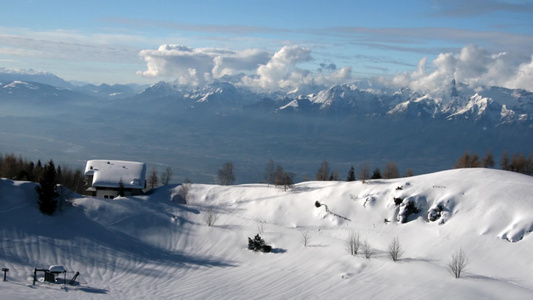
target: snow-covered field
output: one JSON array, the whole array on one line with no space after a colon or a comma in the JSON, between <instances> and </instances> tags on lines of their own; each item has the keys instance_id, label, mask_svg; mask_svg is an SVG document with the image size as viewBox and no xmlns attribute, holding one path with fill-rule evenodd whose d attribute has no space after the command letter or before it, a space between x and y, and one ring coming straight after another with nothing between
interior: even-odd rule
<instances>
[{"instance_id":1,"label":"snow-covered field","mask_svg":"<svg viewBox=\"0 0 533 300\"><path fill-rule=\"evenodd\" d=\"M288 191L271 186L257 184L233 186L193 184L186 205L171 201L182 187L164 186L147 195L112 200L80 197L51 217L40 214L33 183L0 179L0 267L9 269L6 282L0 282L0 299L11 299L250 299L533 299L533 235L533 177L504 171L485 169L458 169L407 178L361 182L303 182ZM80 271L79 284L74 286L39 282L32 284L33 270L59 264L68 269L67 280ZM348 237L353 231L374 248L374 256L367 260L361 253L351 257L345 246ZM455 279L447 270L451 255L462 248L470 261L461 279ZM248 237L254 237L258 232L273 249L272 254L247 250ZM404 251L400 261L394 262L388 257L387 248L396 236ZM397 221L409 200L422 210L402 223ZM427 222L428 211L440 204L442 210L434 222ZM219 217L211 228L203 219L211 211ZM316 208L315 201L328 205L330 213L323 206ZM306 248L303 242L303 235L310 237ZM401 205L395 205L394 198L404 199Z\"/></svg>"}]
</instances>

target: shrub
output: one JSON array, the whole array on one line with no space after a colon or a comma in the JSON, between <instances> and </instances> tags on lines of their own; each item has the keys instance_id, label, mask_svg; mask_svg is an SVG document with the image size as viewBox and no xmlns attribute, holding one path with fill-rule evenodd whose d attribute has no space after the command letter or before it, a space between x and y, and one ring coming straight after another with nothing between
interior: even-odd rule
<instances>
[{"instance_id":1,"label":"shrub","mask_svg":"<svg viewBox=\"0 0 533 300\"><path fill-rule=\"evenodd\" d=\"M265 241L261 238L259 234L258 234L254 237L253 241L251 238L248 238L248 249L255 251L270 252L271 252L272 248L270 245L266 245Z\"/></svg>"},{"instance_id":2,"label":"shrub","mask_svg":"<svg viewBox=\"0 0 533 300\"><path fill-rule=\"evenodd\" d=\"M203 217L204 222L210 227L214 225L218 219L218 213L211 208L207 210Z\"/></svg>"},{"instance_id":3,"label":"shrub","mask_svg":"<svg viewBox=\"0 0 533 300\"><path fill-rule=\"evenodd\" d=\"M365 257L365 258L369 259L374 255L375 251L368 242L366 239L361 245L361 248L363 253Z\"/></svg>"},{"instance_id":4,"label":"shrub","mask_svg":"<svg viewBox=\"0 0 533 300\"><path fill-rule=\"evenodd\" d=\"M309 231L302 231L301 234L301 240L305 248L306 247L308 246L311 239L311 235L310 235Z\"/></svg>"},{"instance_id":5,"label":"shrub","mask_svg":"<svg viewBox=\"0 0 533 300\"><path fill-rule=\"evenodd\" d=\"M361 245L359 234L359 233L350 232L345 244L346 248L346 249L350 255L354 256L357 255L358 252Z\"/></svg>"},{"instance_id":6,"label":"shrub","mask_svg":"<svg viewBox=\"0 0 533 300\"><path fill-rule=\"evenodd\" d=\"M450 273L451 274L456 278L460 278L465 270L469 262L464 252L460 247L453 255L452 253L451 259L447 266Z\"/></svg>"},{"instance_id":7,"label":"shrub","mask_svg":"<svg viewBox=\"0 0 533 300\"><path fill-rule=\"evenodd\" d=\"M394 262L398 261L403 254L403 250L397 237L393 239L393 240L389 245L388 252L389 256Z\"/></svg>"}]
</instances>

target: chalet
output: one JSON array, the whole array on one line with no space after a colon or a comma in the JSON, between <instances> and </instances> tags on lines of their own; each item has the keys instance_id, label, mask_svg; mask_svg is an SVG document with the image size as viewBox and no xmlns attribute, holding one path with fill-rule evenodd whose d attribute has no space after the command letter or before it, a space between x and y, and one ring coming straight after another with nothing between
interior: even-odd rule
<instances>
[{"instance_id":1,"label":"chalet","mask_svg":"<svg viewBox=\"0 0 533 300\"><path fill-rule=\"evenodd\" d=\"M88 160L86 165L85 174L88 187L87 192L93 196L112 199L118 196L122 187L126 196L141 194L146 185L146 164L138 162L111 160Z\"/></svg>"}]
</instances>

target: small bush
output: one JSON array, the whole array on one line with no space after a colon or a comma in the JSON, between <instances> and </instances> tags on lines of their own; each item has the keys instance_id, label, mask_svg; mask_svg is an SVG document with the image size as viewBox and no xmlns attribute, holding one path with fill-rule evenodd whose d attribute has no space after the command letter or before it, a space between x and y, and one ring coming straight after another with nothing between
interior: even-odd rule
<instances>
[{"instance_id":1,"label":"small bush","mask_svg":"<svg viewBox=\"0 0 533 300\"><path fill-rule=\"evenodd\" d=\"M357 255L358 252L361 245L360 239L359 237L359 233L350 232L345 244L346 248L346 249L350 255L354 256Z\"/></svg>"},{"instance_id":2,"label":"small bush","mask_svg":"<svg viewBox=\"0 0 533 300\"><path fill-rule=\"evenodd\" d=\"M211 208L207 210L207 212L203 215L203 219L206 224L210 227L214 225L218 219L218 213Z\"/></svg>"},{"instance_id":3,"label":"small bush","mask_svg":"<svg viewBox=\"0 0 533 300\"><path fill-rule=\"evenodd\" d=\"M393 239L393 240L390 244L388 250L389 257L395 262L398 261L403 254L403 250L397 237Z\"/></svg>"},{"instance_id":4,"label":"small bush","mask_svg":"<svg viewBox=\"0 0 533 300\"><path fill-rule=\"evenodd\" d=\"M363 253L365 257L365 258L370 259L375 253L375 251L368 242L368 241L365 240L361 245L361 248Z\"/></svg>"},{"instance_id":5,"label":"small bush","mask_svg":"<svg viewBox=\"0 0 533 300\"><path fill-rule=\"evenodd\" d=\"M461 277L467 266L469 262L463 250L461 248L458 250L453 254L452 253L451 259L447 266L450 273L451 274L456 278L461 278Z\"/></svg>"},{"instance_id":6,"label":"small bush","mask_svg":"<svg viewBox=\"0 0 533 300\"><path fill-rule=\"evenodd\" d=\"M302 231L301 236L301 240L305 248L306 247L308 246L311 239L311 235L310 235L309 231Z\"/></svg>"},{"instance_id":7,"label":"small bush","mask_svg":"<svg viewBox=\"0 0 533 300\"><path fill-rule=\"evenodd\" d=\"M264 240L261 238L259 234L258 234L254 237L253 241L251 238L248 238L248 249L255 251L270 252L272 251L272 247L271 246L266 244Z\"/></svg>"}]
</instances>

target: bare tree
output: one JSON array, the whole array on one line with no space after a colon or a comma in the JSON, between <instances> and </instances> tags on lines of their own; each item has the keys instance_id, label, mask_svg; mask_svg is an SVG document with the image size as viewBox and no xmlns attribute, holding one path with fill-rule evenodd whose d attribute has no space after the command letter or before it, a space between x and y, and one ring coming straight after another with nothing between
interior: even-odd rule
<instances>
[{"instance_id":1,"label":"bare tree","mask_svg":"<svg viewBox=\"0 0 533 300\"><path fill-rule=\"evenodd\" d=\"M395 237L391 243L389 245L388 252L389 256L394 262L398 261L403 254L403 250L397 237Z\"/></svg>"},{"instance_id":2,"label":"bare tree","mask_svg":"<svg viewBox=\"0 0 533 300\"><path fill-rule=\"evenodd\" d=\"M454 168L474 168L478 167L483 163L479 161L479 157L477 153L470 154L468 150L466 150L462 156L458 158L454 166Z\"/></svg>"},{"instance_id":3,"label":"bare tree","mask_svg":"<svg viewBox=\"0 0 533 300\"><path fill-rule=\"evenodd\" d=\"M495 161L494 163L494 158L492 153L491 150L488 150L485 156L481 161L481 166L485 168L490 168L494 167Z\"/></svg>"},{"instance_id":4,"label":"bare tree","mask_svg":"<svg viewBox=\"0 0 533 300\"><path fill-rule=\"evenodd\" d=\"M301 234L301 240L305 248L306 247L308 246L311 239L311 235L310 235L309 231L302 231Z\"/></svg>"},{"instance_id":5,"label":"bare tree","mask_svg":"<svg viewBox=\"0 0 533 300\"><path fill-rule=\"evenodd\" d=\"M203 216L203 219L206 224L210 227L214 225L218 219L218 213L214 210L211 208L209 208Z\"/></svg>"},{"instance_id":6,"label":"bare tree","mask_svg":"<svg viewBox=\"0 0 533 300\"><path fill-rule=\"evenodd\" d=\"M265 172L265 179L269 185L274 183L275 179L275 174L276 170L275 163L272 159L270 159L267 164L267 166Z\"/></svg>"},{"instance_id":7,"label":"bare tree","mask_svg":"<svg viewBox=\"0 0 533 300\"><path fill-rule=\"evenodd\" d=\"M365 258L369 259L374 255L375 251L372 247L368 242L366 239L361 245L361 249L365 257Z\"/></svg>"},{"instance_id":8,"label":"bare tree","mask_svg":"<svg viewBox=\"0 0 533 300\"><path fill-rule=\"evenodd\" d=\"M190 183L182 183L178 188L178 196L175 200L174 198L173 201L178 201L183 203L184 204L188 204L189 202L189 195L192 184Z\"/></svg>"},{"instance_id":9,"label":"bare tree","mask_svg":"<svg viewBox=\"0 0 533 300\"><path fill-rule=\"evenodd\" d=\"M230 185L234 183L235 181L235 177L233 169L233 164L232 162L228 162L223 165L223 166L218 172L218 180L219 184L224 185Z\"/></svg>"},{"instance_id":10,"label":"bare tree","mask_svg":"<svg viewBox=\"0 0 533 300\"><path fill-rule=\"evenodd\" d=\"M355 256L358 252L361 245L359 234L352 231L349 234L345 244L346 249L350 255Z\"/></svg>"},{"instance_id":11,"label":"bare tree","mask_svg":"<svg viewBox=\"0 0 533 300\"><path fill-rule=\"evenodd\" d=\"M294 182L293 181L293 176L290 172L285 172L281 165L277 164L276 170L274 174L274 182L276 186L283 186L285 191L293 186Z\"/></svg>"},{"instance_id":12,"label":"bare tree","mask_svg":"<svg viewBox=\"0 0 533 300\"><path fill-rule=\"evenodd\" d=\"M460 248L453 254L452 254L450 262L448 264L448 269L451 274L456 278L460 278L462 274L465 270L469 262L462 248Z\"/></svg>"},{"instance_id":13,"label":"bare tree","mask_svg":"<svg viewBox=\"0 0 533 300\"><path fill-rule=\"evenodd\" d=\"M148 178L148 186L152 189L153 189L158 186L159 182L159 179L157 174L157 170L155 166L154 166Z\"/></svg>"},{"instance_id":14,"label":"bare tree","mask_svg":"<svg viewBox=\"0 0 533 300\"><path fill-rule=\"evenodd\" d=\"M161 177L161 181L163 185L168 185L171 179L173 174L171 168L169 167L167 167L163 173L162 171Z\"/></svg>"},{"instance_id":15,"label":"bare tree","mask_svg":"<svg viewBox=\"0 0 533 300\"><path fill-rule=\"evenodd\" d=\"M502 170L510 170L510 166L509 155L507 151L503 151L505 152L503 153L500 162L500 166Z\"/></svg>"},{"instance_id":16,"label":"bare tree","mask_svg":"<svg viewBox=\"0 0 533 300\"><path fill-rule=\"evenodd\" d=\"M398 167L395 162L389 161L386 166L383 172L383 178L388 179L398 178L399 176L399 172Z\"/></svg>"},{"instance_id":17,"label":"bare tree","mask_svg":"<svg viewBox=\"0 0 533 300\"><path fill-rule=\"evenodd\" d=\"M366 163L361 166L359 174L359 178L361 179L363 183L370 178L370 170L368 164L367 165Z\"/></svg>"},{"instance_id":18,"label":"bare tree","mask_svg":"<svg viewBox=\"0 0 533 300\"><path fill-rule=\"evenodd\" d=\"M414 170L410 168L408 169L407 169L405 174L404 177L409 177L414 176Z\"/></svg>"},{"instance_id":19,"label":"bare tree","mask_svg":"<svg viewBox=\"0 0 533 300\"><path fill-rule=\"evenodd\" d=\"M327 160L324 160L321 165L317 172L315 177L317 181L327 181L329 177L329 171L330 173L329 164Z\"/></svg>"}]
</instances>

